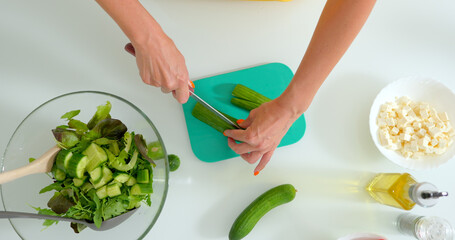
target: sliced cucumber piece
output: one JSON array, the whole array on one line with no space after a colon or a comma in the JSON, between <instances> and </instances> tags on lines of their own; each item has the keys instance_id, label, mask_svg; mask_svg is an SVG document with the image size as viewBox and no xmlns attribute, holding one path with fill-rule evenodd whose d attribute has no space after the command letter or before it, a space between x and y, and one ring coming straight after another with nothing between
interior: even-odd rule
<instances>
[{"instance_id":1,"label":"sliced cucumber piece","mask_svg":"<svg viewBox=\"0 0 455 240\"><path fill-rule=\"evenodd\" d=\"M128 186L132 186L137 183L136 178L135 178L132 176L131 175L125 184Z\"/></svg>"},{"instance_id":2,"label":"sliced cucumber piece","mask_svg":"<svg viewBox=\"0 0 455 240\"><path fill-rule=\"evenodd\" d=\"M66 175L64 171L63 171L58 168L55 169L54 178L58 181L64 181L66 179Z\"/></svg>"},{"instance_id":3,"label":"sliced cucumber piece","mask_svg":"<svg viewBox=\"0 0 455 240\"><path fill-rule=\"evenodd\" d=\"M102 167L100 167L102 166L98 167L89 172L90 177L90 181L93 183L97 183L101 180L103 176Z\"/></svg>"},{"instance_id":4,"label":"sliced cucumber piece","mask_svg":"<svg viewBox=\"0 0 455 240\"><path fill-rule=\"evenodd\" d=\"M98 145L94 143L90 143L89 147L82 153L88 157L87 170L87 171L91 171L102 164L102 163L106 162L108 158L103 148L102 148Z\"/></svg>"},{"instance_id":5,"label":"sliced cucumber piece","mask_svg":"<svg viewBox=\"0 0 455 240\"><path fill-rule=\"evenodd\" d=\"M138 171L136 181L137 179L137 183L149 183L149 170L147 169L143 169Z\"/></svg>"},{"instance_id":6,"label":"sliced cucumber piece","mask_svg":"<svg viewBox=\"0 0 455 240\"><path fill-rule=\"evenodd\" d=\"M150 183L145 184L137 183L131 187L131 194L134 195L144 195L148 194L153 193L153 189L151 181Z\"/></svg>"},{"instance_id":7,"label":"sliced cucumber piece","mask_svg":"<svg viewBox=\"0 0 455 240\"><path fill-rule=\"evenodd\" d=\"M96 189L98 189L103 186L105 185L113 179L113 175L111 171L108 167L102 166L102 177L100 181L96 183L92 182L92 183Z\"/></svg>"},{"instance_id":8,"label":"sliced cucumber piece","mask_svg":"<svg viewBox=\"0 0 455 240\"><path fill-rule=\"evenodd\" d=\"M63 149L59 151L56 157L56 162L57 168L65 172L66 174L66 167L73 154L73 153L67 150Z\"/></svg>"},{"instance_id":9,"label":"sliced cucumber piece","mask_svg":"<svg viewBox=\"0 0 455 240\"><path fill-rule=\"evenodd\" d=\"M107 192L107 188L106 186L102 186L102 187L96 190L96 195L97 195L99 199L103 199L107 197L108 196Z\"/></svg>"},{"instance_id":10,"label":"sliced cucumber piece","mask_svg":"<svg viewBox=\"0 0 455 240\"><path fill-rule=\"evenodd\" d=\"M92 184L90 182L86 182L82 185L81 190L85 193L94 188Z\"/></svg>"},{"instance_id":11,"label":"sliced cucumber piece","mask_svg":"<svg viewBox=\"0 0 455 240\"><path fill-rule=\"evenodd\" d=\"M87 162L87 156L83 155L84 154L73 153L72 157L70 159L67 164L66 168L68 175L74 178L81 178L83 177L86 170Z\"/></svg>"},{"instance_id":12,"label":"sliced cucumber piece","mask_svg":"<svg viewBox=\"0 0 455 240\"><path fill-rule=\"evenodd\" d=\"M113 177L116 182L123 183L127 182L129 180L130 176L129 174L122 172L118 172L114 173Z\"/></svg>"},{"instance_id":13,"label":"sliced cucumber piece","mask_svg":"<svg viewBox=\"0 0 455 240\"><path fill-rule=\"evenodd\" d=\"M112 183L108 185L107 184L106 192L107 190L107 195L110 197L114 197L120 195L121 195L121 190L120 188L121 184L117 183Z\"/></svg>"},{"instance_id":14,"label":"sliced cucumber piece","mask_svg":"<svg viewBox=\"0 0 455 240\"><path fill-rule=\"evenodd\" d=\"M86 182L87 178L87 176L83 176L82 178L73 178L73 180L74 186L79 187L80 187Z\"/></svg>"}]
</instances>

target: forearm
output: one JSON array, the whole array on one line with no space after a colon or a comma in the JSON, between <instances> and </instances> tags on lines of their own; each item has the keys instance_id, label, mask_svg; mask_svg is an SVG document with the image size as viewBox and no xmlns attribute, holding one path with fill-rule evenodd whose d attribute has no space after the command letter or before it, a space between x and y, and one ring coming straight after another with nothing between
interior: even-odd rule
<instances>
[{"instance_id":1,"label":"forearm","mask_svg":"<svg viewBox=\"0 0 455 240\"><path fill-rule=\"evenodd\" d=\"M295 115L299 116L307 110L319 88L346 51L361 29L369 15L375 3L375 0L328 0L324 8L307 50L293 79L285 91L279 98L288 108L291 104L292 109L290 109Z\"/></svg>"},{"instance_id":2,"label":"forearm","mask_svg":"<svg viewBox=\"0 0 455 240\"><path fill-rule=\"evenodd\" d=\"M150 40L154 35L158 35L162 33L162 29L156 21L142 5L138 0L96 0L97 3L109 14L130 40L133 44L139 42L144 42ZM144 31L145 28L149 31Z\"/></svg>"}]
</instances>

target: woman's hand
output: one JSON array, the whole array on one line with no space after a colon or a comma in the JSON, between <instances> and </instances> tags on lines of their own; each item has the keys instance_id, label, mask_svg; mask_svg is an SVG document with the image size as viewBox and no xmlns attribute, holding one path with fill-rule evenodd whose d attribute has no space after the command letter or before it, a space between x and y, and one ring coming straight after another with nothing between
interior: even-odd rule
<instances>
[{"instance_id":1,"label":"woman's hand","mask_svg":"<svg viewBox=\"0 0 455 240\"><path fill-rule=\"evenodd\" d=\"M136 56L136 61L142 81L147 84L161 88L162 93L167 93L172 92L177 101L183 104L188 101L189 95L188 84L190 83L189 76L183 55L179 51L172 40L162 32L161 36L157 36L150 40L138 43L130 43L125 46L125 50Z\"/></svg>"},{"instance_id":2,"label":"woman's hand","mask_svg":"<svg viewBox=\"0 0 455 240\"><path fill-rule=\"evenodd\" d=\"M228 137L228 146L250 164L254 164L260 159L259 163L254 170L254 174L257 175L266 165L270 160L275 150L290 127L300 115L293 113L285 103L281 103L279 98L266 103L265 103L250 112L249 116L243 122L239 120L237 124L246 130L227 130L223 133ZM237 144L235 140L242 142Z\"/></svg>"}]
</instances>

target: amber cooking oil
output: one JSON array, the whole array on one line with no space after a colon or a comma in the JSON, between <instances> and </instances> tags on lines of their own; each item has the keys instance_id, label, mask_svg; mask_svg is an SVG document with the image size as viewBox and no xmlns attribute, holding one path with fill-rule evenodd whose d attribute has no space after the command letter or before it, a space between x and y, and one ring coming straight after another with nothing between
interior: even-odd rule
<instances>
[{"instance_id":1,"label":"amber cooking oil","mask_svg":"<svg viewBox=\"0 0 455 240\"><path fill-rule=\"evenodd\" d=\"M373 198L380 203L394 207L400 208L405 210L409 210L413 208L416 204L411 198L409 192L411 186L417 183L415 179L413 179L411 175L407 173L380 173L375 176L366 187L366 189L372 198Z\"/></svg>"}]
</instances>

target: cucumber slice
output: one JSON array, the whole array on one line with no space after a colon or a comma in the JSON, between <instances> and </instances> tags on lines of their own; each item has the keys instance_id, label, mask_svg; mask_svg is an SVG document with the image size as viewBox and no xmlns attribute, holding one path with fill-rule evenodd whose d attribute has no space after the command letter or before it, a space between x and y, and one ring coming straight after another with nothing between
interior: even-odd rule
<instances>
[{"instance_id":1,"label":"cucumber slice","mask_svg":"<svg viewBox=\"0 0 455 240\"><path fill-rule=\"evenodd\" d=\"M120 188L121 184L117 183L112 183L106 186L108 187L106 187L107 195L110 197L114 197L120 195L121 195L121 190Z\"/></svg>"},{"instance_id":2,"label":"cucumber slice","mask_svg":"<svg viewBox=\"0 0 455 240\"><path fill-rule=\"evenodd\" d=\"M102 177L100 181L96 183L95 183L91 181L94 187L94 188L98 189L103 186L105 185L113 179L113 175L110 169L104 166L102 166Z\"/></svg>"},{"instance_id":3,"label":"cucumber slice","mask_svg":"<svg viewBox=\"0 0 455 240\"><path fill-rule=\"evenodd\" d=\"M92 184L90 182L86 182L82 185L81 190L85 193L94 188Z\"/></svg>"},{"instance_id":4,"label":"cucumber slice","mask_svg":"<svg viewBox=\"0 0 455 240\"><path fill-rule=\"evenodd\" d=\"M90 143L89 147L82 153L88 157L87 170L89 172L101 165L102 163L106 162L108 158L103 148L102 148L98 145L94 143Z\"/></svg>"},{"instance_id":5,"label":"cucumber slice","mask_svg":"<svg viewBox=\"0 0 455 240\"><path fill-rule=\"evenodd\" d=\"M83 155L84 154L73 153L72 157L69 160L67 164L66 168L68 175L74 178L81 178L83 177L86 170L87 162L87 156Z\"/></svg>"},{"instance_id":6,"label":"cucumber slice","mask_svg":"<svg viewBox=\"0 0 455 240\"><path fill-rule=\"evenodd\" d=\"M83 176L83 178L73 178L73 180L74 186L79 187L80 187L86 182L87 178L87 176Z\"/></svg>"},{"instance_id":7,"label":"cucumber slice","mask_svg":"<svg viewBox=\"0 0 455 240\"><path fill-rule=\"evenodd\" d=\"M101 180L103 176L102 167L98 167L89 172L90 177L90 181L93 183L97 183Z\"/></svg>"},{"instance_id":8,"label":"cucumber slice","mask_svg":"<svg viewBox=\"0 0 455 240\"><path fill-rule=\"evenodd\" d=\"M162 147L159 141L154 141L156 142L152 142L147 146L148 150L147 154L152 160L156 160L164 158L164 152Z\"/></svg>"},{"instance_id":9,"label":"cucumber slice","mask_svg":"<svg viewBox=\"0 0 455 240\"><path fill-rule=\"evenodd\" d=\"M96 195L97 195L99 199L103 199L107 197L108 196L107 191L107 187L105 186L102 187L96 190Z\"/></svg>"},{"instance_id":10,"label":"cucumber slice","mask_svg":"<svg viewBox=\"0 0 455 240\"><path fill-rule=\"evenodd\" d=\"M148 194L153 193L153 189L151 181L150 183L145 184L137 183L131 187L131 191L130 191L132 195L144 195Z\"/></svg>"},{"instance_id":11,"label":"cucumber slice","mask_svg":"<svg viewBox=\"0 0 455 240\"><path fill-rule=\"evenodd\" d=\"M130 176L126 183L124 183L128 186L132 186L137 183L136 178L135 178L131 176Z\"/></svg>"},{"instance_id":12,"label":"cucumber slice","mask_svg":"<svg viewBox=\"0 0 455 240\"><path fill-rule=\"evenodd\" d=\"M58 181L64 181L66 179L66 175L65 172L57 168L55 170L54 178Z\"/></svg>"},{"instance_id":13,"label":"cucumber slice","mask_svg":"<svg viewBox=\"0 0 455 240\"><path fill-rule=\"evenodd\" d=\"M126 173L121 172L117 172L115 173L114 173L113 177L116 182L120 183L124 183L128 181L130 177L130 175Z\"/></svg>"},{"instance_id":14,"label":"cucumber slice","mask_svg":"<svg viewBox=\"0 0 455 240\"><path fill-rule=\"evenodd\" d=\"M73 153L67 150L63 149L59 151L56 157L56 162L57 168L65 172L66 174L66 167L73 154Z\"/></svg>"},{"instance_id":15,"label":"cucumber slice","mask_svg":"<svg viewBox=\"0 0 455 240\"><path fill-rule=\"evenodd\" d=\"M137 179L137 183L149 183L149 170L147 169L143 169L138 171L136 181Z\"/></svg>"}]
</instances>

